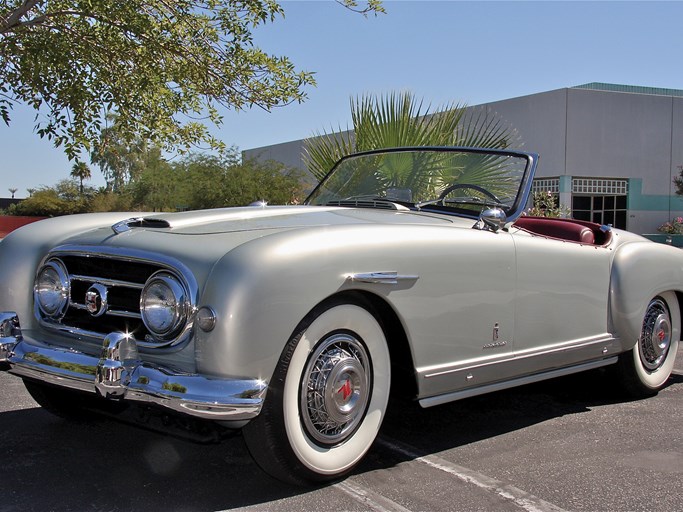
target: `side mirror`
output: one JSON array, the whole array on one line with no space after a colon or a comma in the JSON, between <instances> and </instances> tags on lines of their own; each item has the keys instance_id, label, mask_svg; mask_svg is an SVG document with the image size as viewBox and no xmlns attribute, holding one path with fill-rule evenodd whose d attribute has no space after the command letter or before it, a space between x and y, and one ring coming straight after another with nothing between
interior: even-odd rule
<instances>
[{"instance_id":1,"label":"side mirror","mask_svg":"<svg viewBox=\"0 0 683 512\"><path fill-rule=\"evenodd\" d=\"M496 232L504 227L507 221L507 217L504 211L499 208L490 208L482 211L480 215L479 219L483 225L480 229L487 229L491 231Z\"/></svg>"}]
</instances>

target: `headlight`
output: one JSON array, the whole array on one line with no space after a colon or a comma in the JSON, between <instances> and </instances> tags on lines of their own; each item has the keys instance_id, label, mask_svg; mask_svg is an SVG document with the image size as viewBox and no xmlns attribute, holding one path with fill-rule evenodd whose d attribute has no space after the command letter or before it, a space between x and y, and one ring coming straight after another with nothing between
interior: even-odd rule
<instances>
[{"instance_id":1,"label":"headlight","mask_svg":"<svg viewBox=\"0 0 683 512\"><path fill-rule=\"evenodd\" d=\"M61 260L57 259L51 259L40 269L37 275L34 286L34 296L39 308L43 315L53 319L58 319L63 316L69 304L70 284L67 271Z\"/></svg>"},{"instance_id":2,"label":"headlight","mask_svg":"<svg viewBox=\"0 0 683 512\"><path fill-rule=\"evenodd\" d=\"M152 335L157 338L163 340L171 339L184 328L187 320L189 303L186 289L176 276L166 271L161 271L152 275L147 281L142 292L140 300L140 309L143 322Z\"/></svg>"}]
</instances>

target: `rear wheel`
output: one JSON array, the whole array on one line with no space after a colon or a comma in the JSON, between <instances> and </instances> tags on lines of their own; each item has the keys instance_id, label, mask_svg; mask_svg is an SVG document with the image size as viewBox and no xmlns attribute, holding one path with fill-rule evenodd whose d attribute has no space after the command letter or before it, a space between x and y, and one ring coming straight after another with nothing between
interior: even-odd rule
<instances>
[{"instance_id":1,"label":"rear wheel","mask_svg":"<svg viewBox=\"0 0 683 512\"><path fill-rule=\"evenodd\" d=\"M632 396L646 396L655 394L665 385L671 374L674 366L679 342L680 315L675 294L667 293L652 299L648 305L644 317L638 342L632 350L621 355L619 359L619 369L625 389Z\"/></svg>"},{"instance_id":2,"label":"rear wheel","mask_svg":"<svg viewBox=\"0 0 683 512\"><path fill-rule=\"evenodd\" d=\"M279 479L298 484L308 484L336 479L348 473L362 458L375 440L385 414L390 388L390 360L384 332L375 316L366 308L358 304L347 303L330 305L316 312L311 319L303 322L297 334L287 343L277 367L261 414L244 428L244 436L252 456L264 470Z\"/></svg>"}]
</instances>

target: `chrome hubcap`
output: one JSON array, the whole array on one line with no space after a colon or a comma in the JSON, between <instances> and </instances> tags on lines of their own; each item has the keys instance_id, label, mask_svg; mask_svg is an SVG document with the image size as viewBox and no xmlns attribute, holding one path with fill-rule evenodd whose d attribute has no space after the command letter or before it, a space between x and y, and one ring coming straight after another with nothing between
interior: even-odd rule
<instances>
[{"instance_id":1,"label":"chrome hubcap","mask_svg":"<svg viewBox=\"0 0 683 512\"><path fill-rule=\"evenodd\" d=\"M639 345L640 358L643 365L648 371L654 371L661 367L666 359L669 349L671 341L671 322L668 310L663 301L659 299L655 299L649 304L644 320Z\"/></svg>"},{"instance_id":2,"label":"chrome hubcap","mask_svg":"<svg viewBox=\"0 0 683 512\"><path fill-rule=\"evenodd\" d=\"M311 356L303 376L301 391L301 414L307 433L317 442L328 445L340 443L350 436L363 418L366 411L371 384L371 371L368 356L362 342L349 333L333 335L321 342Z\"/></svg>"}]
</instances>

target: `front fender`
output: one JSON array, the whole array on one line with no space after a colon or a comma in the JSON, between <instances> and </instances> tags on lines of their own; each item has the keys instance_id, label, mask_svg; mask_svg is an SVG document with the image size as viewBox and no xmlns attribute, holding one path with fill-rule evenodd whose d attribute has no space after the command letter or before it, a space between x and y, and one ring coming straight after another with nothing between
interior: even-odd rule
<instances>
[{"instance_id":1,"label":"front fender","mask_svg":"<svg viewBox=\"0 0 683 512\"><path fill-rule=\"evenodd\" d=\"M390 240L388 236L377 237L377 229L357 229L342 227L325 228L279 233L251 241L232 250L216 263L209 276L201 298L201 304L209 305L217 312L216 328L209 333L197 331L196 344L197 369L202 373L212 375L252 376L269 381L284 347L303 318L324 300L339 292L355 289L368 289L368 285L352 283L347 280L347 273L397 269L375 268L378 261L386 261L386 255L392 251L398 254L406 242L397 236ZM393 287L377 284L376 293L388 295Z\"/></svg>"},{"instance_id":2,"label":"front fender","mask_svg":"<svg viewBox=\"0 0 683 512\"><path fill-rule=\"evenodd\" d=\"M683 292L683 251L673 247L648 241L626 243L618 249L614 259L611 275L611 310L614 327L625 351L632 348L638 341L646 308L651 299L666 292ZM680 325L674 325L674 334L680 340ZM679 317L679 312L675 311L673 317Z\"/></svg>"}]
</instances>

